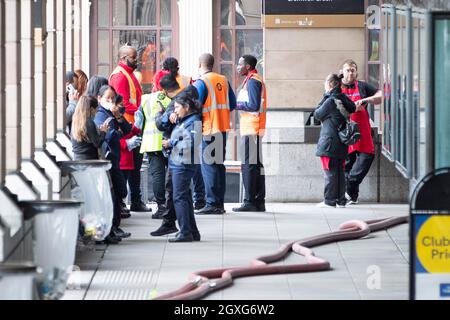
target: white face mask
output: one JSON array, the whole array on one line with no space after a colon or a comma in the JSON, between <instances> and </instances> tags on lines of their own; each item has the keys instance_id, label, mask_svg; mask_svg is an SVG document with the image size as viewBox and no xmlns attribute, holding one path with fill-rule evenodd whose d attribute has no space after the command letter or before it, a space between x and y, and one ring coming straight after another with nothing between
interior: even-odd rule
<instances>
[{"instance_id":1,"label":"white face mask","mask_svg":"<svg viewBox=\"0 0 450 320\"><path fill-rule=\"evenodd\" d=\"M110 111L113 107L114 105L113 103L108 101L102 100L102 103L101 104L104 109L105 107L105 109Z\"/></svg>"}]
</instances>

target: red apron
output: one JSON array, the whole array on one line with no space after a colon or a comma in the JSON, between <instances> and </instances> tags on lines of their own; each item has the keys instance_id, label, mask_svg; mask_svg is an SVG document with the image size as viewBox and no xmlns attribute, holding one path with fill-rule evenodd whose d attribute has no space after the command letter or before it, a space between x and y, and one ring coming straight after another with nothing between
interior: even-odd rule
<instances>
[{"instance_id":1,"label":"red apron","mask_svg":"<svg viewBox=\"0 0 450 320\"><path fill-rule=\"evenodd\" d=\"M349 146L349 154L357 151L361 153L374 154L375 152L371 130L369 114L366 108L361 111L356 112L351 115L350 119L358 124L359 126L361 137L359 141L356 144ZM348 88L342 87L342 93L346 94L354 103L362 99L359 90L358 82L356 82L353 88Z\"/></svg>"}]
</instances>

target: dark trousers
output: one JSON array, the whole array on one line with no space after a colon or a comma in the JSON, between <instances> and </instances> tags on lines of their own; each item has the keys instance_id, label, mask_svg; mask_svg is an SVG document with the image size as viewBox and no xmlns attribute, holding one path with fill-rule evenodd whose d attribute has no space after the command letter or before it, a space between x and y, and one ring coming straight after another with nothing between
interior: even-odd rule
<instances>
[{"instance_id":1,"label":"dark trousers","mask_svg":"<svg viewBox=\"0 0 450 320\"><path fill-rule=\"evenodd\" d=\"M214 206L214 207L223 208L226 188L226 170L224 165L224 161L226 152L226 133L219 133L209 136L204 136L202 144L202 163L201 168L204 181L207 201L207 205Z\"/></svg>"},{"instance_id":2,"label":"dark trousers","mask_svg":"<svg viewBox=\"0 0 450 320\"><path fill-rule=\"evenodd\" d=\"M165 158L163 154L160 150L159 152L152 152L148 153L150 171L152 179L153 191L156 201L158 205L165 205L166 201L165 191L165 183L167 162L167 158Z\"/></svg>"},{"instance_id":3,"label":"dark trousers","mask_svg":"<svg viewBox=\"0 0 450 320\"><path fill-rule=\"evenodd\" d=\"M192 179L194 189L193 198L194 202L204 201L205 199L205 186L203 178L200 164L195 164L195 171L194 175Z\"/></svg>"},{"instance_id":4,"label":"dark trousers","mask_svg":"<svg viewBox=\"0 0 450 320\"><path fill-rule=\"evenodd\" d=\"M241 164L243 182L245 190L245 194L244 203L252 204L257 206L265 203L265 182L264 167L262 161L262 138L256 135L250 135L248 136L243 136L241 142L242 166Z\"/></svg>"},{"instance_id":5,"label":"dark trousers","mask_svg":"<svg viewBox=\"0 0 450 320\"><path fill-rule=\"evenodd\" d=\"M325 203L328 205L334 206L337 204L344 205L346 204L345 193L345 174L343 165L345 160L341 159L331 158L329 165L329 170L324 170L325 186L324 193Z\"/></svg>"},{"instance_id":6,"label":"dark trousers","mask_svg":"<svg viewBox=\"0 0 450 320\"><path fill-rule=\"evenodd\" d=\"M192 197L192 193L190 187L191 180L195 173L195 169L193 165L187 165L182 168L171 169L172 173L173 194L174 196L173 201L181 235L186 236L192 235L199 232L196 224Z\"/></svg>"},{"instance_id":7,"label":"dark trousers","mask_svg":"<svg viewBox=\"0 0 450 320\"><path fill-rule=\"evenodd\" d=\"M111 168L109 171L111 179L112 185L113 212L113 227L119 227L121 220L121 208L120 204L123 198L127 196L126 182L121 170L119 169Z\"/></svg>"},{"instance_id":8,"label":"dark trousers","mask_svg":"<svg viewBox=\"0 0 450 320\"><path fill-rule=\"evenodd\" d=\"M141 194L140 185L141 179L140 172L143 160L143 154L140 153L140 148L136 148L133 150L134 162L134 170L132 170L128 180L128 182L130 190L130 195L131 203L134 204L139 203L141 200Z\"/></svg>"},{"instance_id":9,"label":"dark trousers","mask_svg":"<svg viewBox=\"0 0 450 320\"><path fill-rule=\"evenodd\" d=\"M163 216L163 224L174 224L177 218L174 205L173 198L173 192L172 175L172 171L169 167L166 181L166 185L167 197L166 204L167 210Z\"/></svg>"},{"instance_id":10,"label":"dark trousers","mask_svg":"<svg viewBox=\"0 0 450 320\"><path fill-rule=\"evenodd\" d=\"M350 197L354 200L358 199L359 193L359 187L365 177L369 171L374 159L374 155L365 153L354 152L349 154L346 160L345 166L346 186L346 191Z\"/></svg>"}]
</instances>

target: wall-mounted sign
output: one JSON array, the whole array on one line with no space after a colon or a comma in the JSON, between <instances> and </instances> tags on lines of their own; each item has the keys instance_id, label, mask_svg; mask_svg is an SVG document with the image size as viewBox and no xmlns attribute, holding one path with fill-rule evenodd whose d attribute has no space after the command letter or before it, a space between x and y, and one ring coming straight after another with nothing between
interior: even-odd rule
<instances>
[{"instance_id":1,"label":"wall-mounted sign","mask_svg":"<svg viewBox=\"0 0 450 320\"><path fill-rule=\"evenodd\" d=\"M264 24L266 28L326 28L341 27L360 28L364 27L365 19L365 7L364 0L265 0L263 9L264 17Z\"/></svg>"},{"instance_id":2,"label":"wall-mounted sign","mask_svg":"<svg viewBox=\"0 0 450 320\"><path fill-rule=\"evenodd\" d=\"M269 15L303 15L342 14L364 14L365 8L364 0L265 0L264 9L264 14Z\"/></svg>"}]
</instances>

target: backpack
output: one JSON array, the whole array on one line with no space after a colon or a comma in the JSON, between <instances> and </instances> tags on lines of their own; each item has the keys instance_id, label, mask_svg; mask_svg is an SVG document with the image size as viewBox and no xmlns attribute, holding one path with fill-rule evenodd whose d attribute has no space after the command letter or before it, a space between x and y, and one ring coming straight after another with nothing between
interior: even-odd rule
<instances>
[{"instance_id":1,"label":"backpack","mask_svg":"<svg viewBox=\"0 0 450 320\"><path fill-rule=\"evenodd\" d=\"M350 119L348 111L344 107L341 101L335 98L335 101L337 108L345 119L345 124L338 127L338 134L340 141L344 144L348 146L353 145L358 142L361 136L360 133L359 125L355 122Z\"/></svg>"}]
</instances>

